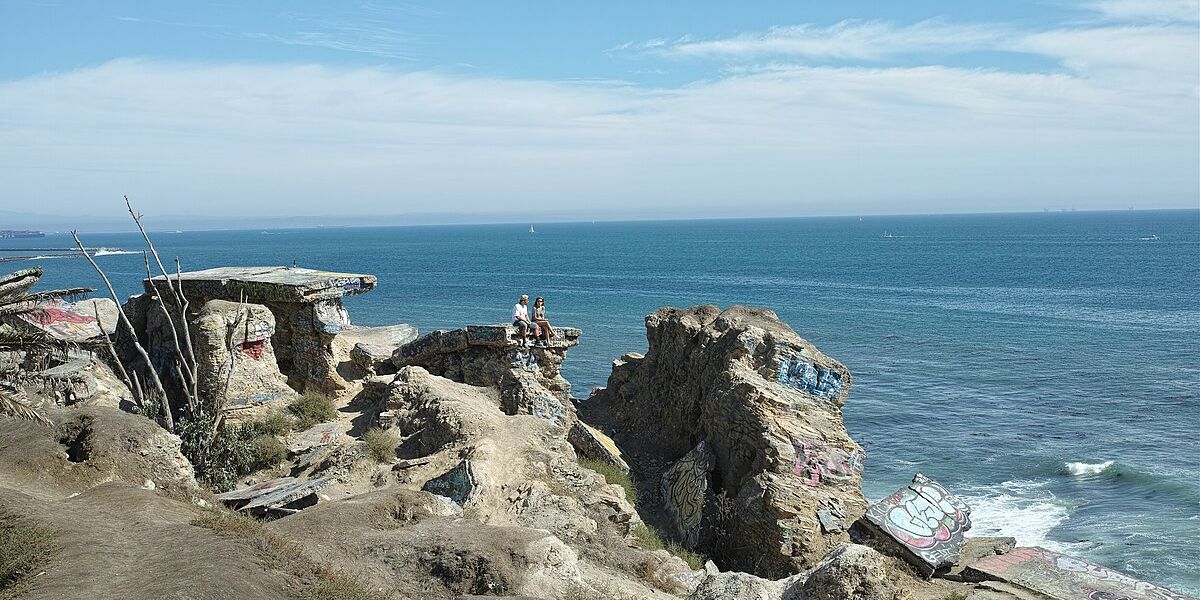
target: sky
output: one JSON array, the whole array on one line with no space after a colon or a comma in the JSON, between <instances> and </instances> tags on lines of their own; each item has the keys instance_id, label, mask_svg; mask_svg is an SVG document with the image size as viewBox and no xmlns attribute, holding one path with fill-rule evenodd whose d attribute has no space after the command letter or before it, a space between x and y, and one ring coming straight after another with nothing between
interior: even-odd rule
<instances>
[{"instance_id":1,"label":"sky","mask_svg":"<svg viewBox=\"0 0 1200 600\"><path fill-rule=\"evenodd\" d=\"M1050 0L998 2L518 2L183 2L0 0L0 214L100 215L120 211L124 193L145 213L213 218L315 215L368 220L384 215L538 215L568 219L976 212L1058 209L1195 208L1200 206L1200 0Z\"/></svg>"}]
</instances>

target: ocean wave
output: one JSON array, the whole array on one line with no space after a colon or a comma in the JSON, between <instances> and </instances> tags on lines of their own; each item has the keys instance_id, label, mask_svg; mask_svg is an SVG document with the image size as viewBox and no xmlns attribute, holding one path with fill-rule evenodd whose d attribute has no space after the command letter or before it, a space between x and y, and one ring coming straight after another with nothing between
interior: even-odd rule
<instances>
[{"instance_id":1,"label":"ocean wave","mask_svg":"<svg viewBox=\"0 0 1200 600\"><path fill-rule=\"evenodd\" d=\"M1009 536L1015 538L1020 546L1039 546L1058 551L1069 550L1070 545L1047 539L1048 533L1070 518L1071 507L1045 488L1045 482L1027 481L1007 481L1000 485L990 488L982 488L959 494L971 507L972 535Z\"/></svg>"},{"instance_id":2,"label":"ocean wave","mask_svg":"<svg viewBox=\"0 0 1200 600\"><path fill-rule=\"evenodd\" d=\"M1107 470L1117 464L1112 460L1097 463L1077 462L1069 462L1064 464L1065 469L1069 475L1076 476L1097 475Z\"/></svg>"},{"instance_id":3,"label":"ocean wave","mask_svg":"<svg viewBox=\"0 0 1200 600\"><path fill-rule=\"evenodd\" d=\"M99 248L92 253L93 256L125 255L126 254L135 254L138 252L119 249Z\"/></svg>"}]
</instances>

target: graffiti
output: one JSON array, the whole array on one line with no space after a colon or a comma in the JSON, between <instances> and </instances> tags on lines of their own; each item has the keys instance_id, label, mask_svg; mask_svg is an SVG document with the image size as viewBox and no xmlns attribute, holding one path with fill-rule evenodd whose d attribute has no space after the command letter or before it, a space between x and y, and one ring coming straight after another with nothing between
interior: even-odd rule
<instances>
[{"instance_id":1,"label":"graffiti","mask_svg":"<svg viewBox=\"0 0 1200 600\"><path fill-rule=\"evenodd\" d=\"M355 277L340 277L328 281L329 287L339 289L345 292L349 292L361 290L363 287L363 282L361 278Z\"/></svg>"},{"instance_id":2,"label":"graffiti","mask_svg":"<svg viewBox=\"0 0 1200 600\"><path fill-rule=\"evenodd\" d=\"M983 558L971 567L987 575L1051 597L1097 600L1185 600L1185 597L1170 590L1081 559L1041 548L1017 548L1007 554Z\"/></svg>"},{"instance_id":3,"label":"graffiti","mask_svg":"<svg viewBox=\"0 0 1200 600\"><path fill-rule=\"evenodd\" d=\"M865 516L866 520L878 528L923 564L917 566L934 570L957 562L964 541L963 533L971 527L969 506L955 497L939 484L918 473L909 485L870 507Z\"/></svg>"},{"instance_id":4,"label":"graffiti","mask_svg":"<svg viewBox=\"0 0 1200 600\"><path fill-rule=\"evenodd\" d=\"M23 320L55 337L60 339L83 340L98 337L104 333L95 317L78 313L68 309L68 305L58 301L41 304L36 312L20 315Z\"/></svg>"},{"instance_id":5,"label":"graffiti","mask_svg":"<svg viewBox=\"0 0 1200 600\"><path fill-rule=\"evenodd\" d=\"M322 302L314 304L314 329L320 332L328 334L335 334L341 331L350 325L350 321L348 313L339 301L337 302Z\"/></svg>"},{"instance_id":6,"label":"graffiti","mask_svg":"<svg viewBox=\"0 0 1200 600\"><path fill-rule=\"evenodd\" d=\"M478 490L476 477L470 460L463 460L455 467L446 473L426 482L422 489L433 494L449 498L461 506L474 497Z\"/></svg>"},{"instance_id":7,"label":"graffiti","mask_svg":"<svg viewBox=\"0 0 1200 600\"><path fill-rule=\"evenodd\" d=\"M831 369L824 367L818 367L809 362L798 359L789 359L781 362L777 379L780 383L819 398L826 399L837 397L843 390L845 386L842 375Z\"/></svg>"},{"instance_id":8,"label":"graffiti","mask_svg":"<svg viewBox=\"0 0 1200 600\"><path fill-rule=\"evenodd\" d=\"M539 369L539 365L536 354L529 348L518 348L513 351L513 357L512 364L526 371L535 372Z\"/></svg>"},{"instance_id":9,"label":"graffiti","mask_svg":"<svg viewBox=\"0 0 1200 600\"><path fill-rule=\"evenodd\" d=\"M539 394L528 404L526 408L531 415L537 416L551 421L557 425L562 425L566 418L565 408L560 401L552 396L544 394Z\"/></svg>"},{"instance_id":10,"label":"graffiti","mask_svg":"<svg viewBox=\"0 0 1200 600\"><path fill-rule=\"evenodd\" d=\"M254 360L261 360L265 354L266 348L266 344L265 340L260 339L258 340L251 340L238 345L240 351L248 357Z\"/></svg>"},{"instance_id":11,"label":"graffiti","mask_svg":"<svg viewBox=\"0 0 1200 600\"><path fill-rule=\"evenodd\" d=\"M715 457L705 441L701 441L697 446L672 466L663 476L661 486L665 506L685 547L694 548L699 541L700 527L706 502L711 493L709 475L715 466Z\"/></svg>"},{"instance_id":12,"label":"graffiti","mask_svg":"<svg viewBox=\"0 0 1200 600\"><path fill-rule=\"evenodd\" d=\"M836 484L854 480L862 470L862 453L856 449L849 452L814 438L802 438L791 441L797 457L792 472L801 477L804 484L815 487L823 484Z\"/></svg>"}]
</instances>

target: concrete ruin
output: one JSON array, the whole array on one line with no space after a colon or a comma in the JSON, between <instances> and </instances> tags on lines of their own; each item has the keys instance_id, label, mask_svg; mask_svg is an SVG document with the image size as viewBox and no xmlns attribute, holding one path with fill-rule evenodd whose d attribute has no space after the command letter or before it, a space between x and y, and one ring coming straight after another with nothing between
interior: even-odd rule
<instances>
[{"instance_id":1,"label":"concrete ruin","mask_svg":"<svg viewBox=\"0 0 1200 600\"><path fill-rule=\"evenodd\" d=\"M377 285L375 276L282 267L223 267L183 273L177 276L183 293L194 311L214 300L262 305L274 316L274 330L269 336L279 371L295 391L316 390L333 393L345 385L337 371L337 362L332 351L332 338L351 325L341 298L368 292ZM165 344L150 342L156 350L152 357L159 369L170 364L171 349ZM143 282L147 295L159 293L169 298L166 279L160 276ZM144 314L162 313L147 299L142 300ZM147 323L150 337L155 337L153 323Z\"/></svg>"},{"instance_id":2,"label":"concrete ruin","mask_svg":"<svg viewBox=\"0 0 1200 600\"><path fill-rule=\"evenodd\" d=\"M1011 586L1055 600L1188 600L1187 596L1102 566L1074 557L1037 547L1019 547L1005 554L981 559L968 568L966 574L976 581L983 581L986 587L1006 591Z\"/></svg>"},{"instance_id":3,"label":"concrete ruin","mask_svg":"<svg viewBox=\"0 0 1200 600\"><path fill-rule=\"evenodd\" d=\"M888 553L902 557L928 578L937 572L949 569L959 562L964 543L964 533L971 528L970 507L936 482L919 473L914 476L912 483L871 506L859 522L883 547Z\"/></svg>"}]
</instances>

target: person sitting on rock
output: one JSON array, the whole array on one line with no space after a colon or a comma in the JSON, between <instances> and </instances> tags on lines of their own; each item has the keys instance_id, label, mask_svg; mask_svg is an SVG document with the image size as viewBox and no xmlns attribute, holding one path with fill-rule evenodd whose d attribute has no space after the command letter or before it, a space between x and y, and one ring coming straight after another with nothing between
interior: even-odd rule
<instances>
[{"instance_id":1,"label":"person sitting on rock","mask_svg":"<svg viewBox=\"0 0 1200 600\"><path fill-rule=\"evenodd\" d=\"M514 306L513 313L513 325L517 327L520 334L520 345L523 346L527 345L527 335L532 332L536 339L538 332L538 326L529 319L527 307L529 301L527 295L521 295L519 302Z\"/></svg>"},{"instance_id":2,"label":"person sitting on rock","mask_svg":"<svg viewBox=\"0 0 1200 600\"><path fill-rule=\"evenodd\" d=\"M546 317L544 301L543 297L537 297L534 302L532 318L540 333L536 343L540 346L544 347L549 345L551 338L555 335L549 322ZM536 331L534 335L539 335Z\"/></svg>"}]
</instances>

